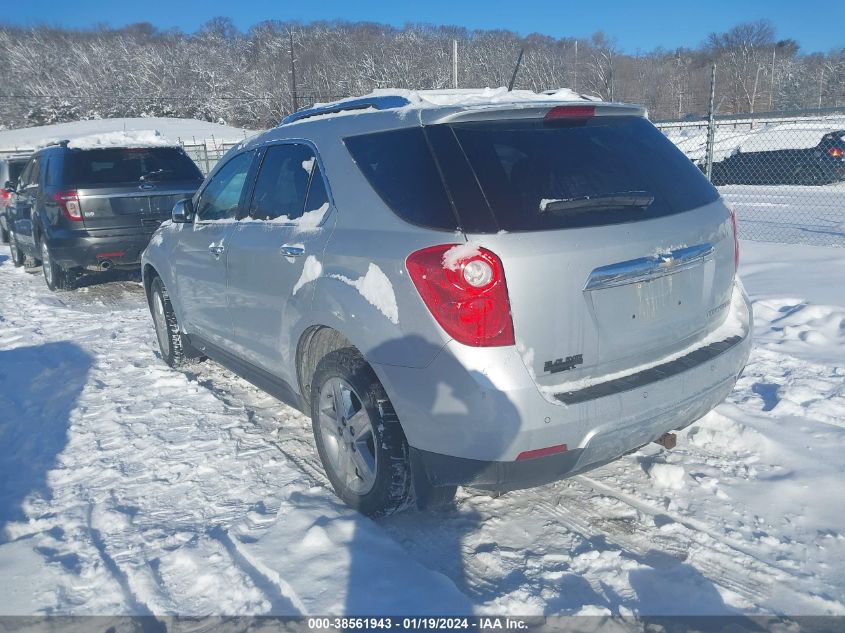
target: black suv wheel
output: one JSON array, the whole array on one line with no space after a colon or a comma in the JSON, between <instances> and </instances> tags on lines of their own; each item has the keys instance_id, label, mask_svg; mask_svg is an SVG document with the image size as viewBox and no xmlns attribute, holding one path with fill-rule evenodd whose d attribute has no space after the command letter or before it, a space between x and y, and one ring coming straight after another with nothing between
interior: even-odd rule
<instances>
[{"instance_id":1,"label":"black suv wheel","mask_svg":"<svg viewBox=\"0 0 845 633\"><path fill-rule=\"evenodd\" d=\"M53 260L46 239L41 238L40 249L43 273L46 284L51 291L62 291L73 290L76 285L77 276L75 271L68 270Z\"/></svg>"}]
</instances>

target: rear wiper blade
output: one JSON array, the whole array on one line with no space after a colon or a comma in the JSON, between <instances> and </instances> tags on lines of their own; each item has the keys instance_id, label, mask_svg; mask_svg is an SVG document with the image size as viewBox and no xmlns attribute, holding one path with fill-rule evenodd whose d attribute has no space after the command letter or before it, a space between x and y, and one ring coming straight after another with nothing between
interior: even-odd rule
<instances>
[{"instance_id":1,"label":"rear wiper blade","mask_svg":"<svg viewBox=\"0 0 845 633\"><path fill-rule=\"evenodd\" d=\"M152 171L142 174L139 179L141 182L145 181L152 176L160 175L167 173L172 173L173 170L167 169L157 169Z\"/></svg>"},{"instance_id":2,"label":"rear wiper blade","mask_svg":"<svg viewBox=\"0 0 845 633\"><path fill-rule=\"evenodd\" d=\"M654 202L654 195L646 191L629 191L591 196L563 199L542 199L538 208L541 213L552 213L620 208L646 208Z\"/></svg>"}]
</instances>

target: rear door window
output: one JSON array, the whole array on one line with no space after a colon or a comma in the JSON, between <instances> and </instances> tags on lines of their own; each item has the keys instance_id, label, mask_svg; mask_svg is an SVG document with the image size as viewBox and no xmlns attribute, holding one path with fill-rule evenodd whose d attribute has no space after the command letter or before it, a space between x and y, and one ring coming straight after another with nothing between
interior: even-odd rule
<instances>
[{"instance_id":1,"label":"rear door window","mask_svg":"<svg viewBox=\"0 0 845 633\"><path fill-rule=\"evenodd\" d=\"M283 222L296 220L303 215L310 182L317 163L313 151L307 145L290 143L271 146L266 150L256 182L250 207L250 217L259 220L276 220Z\"/></svg>"},{"instance_id":2,"label":"rear door window","mask_svg":"<svg viewBox=\"0 0 845 633\"><path fill-rule=\"evenodd\" d=\"M171 147L155 147L153 148L115 148L84 150L69 150L64 160L64 181L70 186L76 187L113 185L144 182L197 181L203 178L196 164L179 148Z\"/></svg>"}]
</instances>

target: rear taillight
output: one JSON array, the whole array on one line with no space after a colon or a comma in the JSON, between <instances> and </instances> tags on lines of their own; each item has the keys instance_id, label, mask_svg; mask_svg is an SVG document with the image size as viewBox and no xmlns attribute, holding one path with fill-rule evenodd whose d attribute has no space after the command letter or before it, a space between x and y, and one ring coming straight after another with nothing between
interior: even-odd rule
<instances>
[{"instance_id":1,"label":"rear taillight","mask_svg":"<svg viewBox=\"0 0 845 633\"><path fill-rule=\"evenodd\" d=\"M430 247L412 253L406 260L406 267L413 282L428 309L446 333L460 343L471 346L505 346L514 344L513 327L506 282L501 261L495 254L484 248L473 248L462 245L449 244Z\"/></svg>"},{"instance_id":2,"label":"rear taillight","mask_svg":"<svg viewBox=\"0 0 845 633\"><path fill-rule=\"evenodd\" d=\"M52 197L58 204L64 215L71 221L82 221L81 207L77 191L59 191Z\"/></svg>"},{"instance_id":3,"label":"rear taillight","mask_svg":"<svg viewBox=\"0 0 845 633\"><path fill-rule=\"evenodd\" d=\"M5 207L9 204L11 196L11 192L5 189L0 189L0 207Z\"/></svg>"},{"instance_id":4,"label":"rear taillight","mask_svg":"<svg viewBox=\"0 0 845 633\"><path fill-rule=\"evenodd\" d=\"M578 105L572 106L568 105L566 106L557 106L548 111L544 118L546 121L562 119L584 119L594 117L596 109L595 106L586 106Z\"/></svg>"},{"instance_id":5,"label":"rear taillight","mask_svg":"<svg viewBox=\"0 0 845 633\"><path fill-rule=\"evenodd\" d=\"M837 158L841 158L845 156L845 152L843 152L843 149L837 147L833 147L833 148L828 149L828 154L832 157Z\"/></svg>"},{"instance_id":6,"label":"rear taillight","mask_svg":"<svg viewBox=\"0 0 845 633\"><path fill-rule=\"evenodd\" d=\"M729 210L733 233L734 251L735 270L738 270L739 262L739 247L737 225L736 213L733 208L729 207Z\"/></svg>"}]
</instances>

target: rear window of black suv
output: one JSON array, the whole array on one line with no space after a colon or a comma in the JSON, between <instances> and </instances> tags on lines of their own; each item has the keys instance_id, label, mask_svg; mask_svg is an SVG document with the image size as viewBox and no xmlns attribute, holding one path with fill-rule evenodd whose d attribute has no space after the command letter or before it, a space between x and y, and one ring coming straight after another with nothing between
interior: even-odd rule
<instances>
[{"instance_id":1,"label":"rear window of black suv","mask_svg":"<svg viewBox=\"0 0 845 633\"><path fill-rule=\"evenodd\" d=\"M606 225L650 219L699 208L718 199L718 193L697 167L658 130L643 118L626 116L601 116L588 119L545 121L541 119L470 122L417 127L345 138L345 142L354 160L377 192L396 214L412 223L438 229L485 233L501 231L535 231Z\"/></svg>"},{"instance_id":2,"label":"rear window of black suv","mask_svg":"<svg viewBox=\"0 0 845 633\"><path fill-rule=\"evenodd\" d=\"M195 163L180 148L170 147L156 147L152 148L115 148L83 150L71 148L63 158L63 180L66 184L78 187L149 182L178 181L202 181L202 175Z\"/></svg>"}]
</instances>

